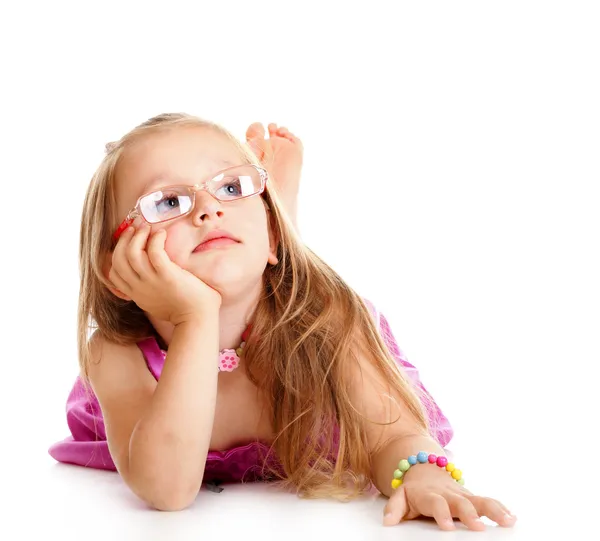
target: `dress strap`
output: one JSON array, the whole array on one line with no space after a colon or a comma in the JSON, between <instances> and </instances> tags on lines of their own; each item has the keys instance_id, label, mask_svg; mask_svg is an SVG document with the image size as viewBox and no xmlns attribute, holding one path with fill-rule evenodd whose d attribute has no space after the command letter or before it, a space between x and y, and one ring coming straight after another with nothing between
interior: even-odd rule
<instances>
[{"instance_id":1,"label":"dress strap","mask_svg":"<svg viewBox=\"0 0 600 541\"><path fill-rule=\"evenodd\" d=\"M137 344L145 359L148 368L156 380L158 380L161 374L163 368L166 355L166 352L161 349L155 337L152 336L137 342Z\"/></svg>"}]
</instances>

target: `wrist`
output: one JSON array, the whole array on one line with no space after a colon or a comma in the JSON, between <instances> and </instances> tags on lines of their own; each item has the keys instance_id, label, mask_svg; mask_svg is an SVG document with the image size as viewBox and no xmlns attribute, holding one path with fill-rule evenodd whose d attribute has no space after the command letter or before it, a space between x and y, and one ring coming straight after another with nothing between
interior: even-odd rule
<instances>
[{"instance_id":1,"label":"wrist","mask_svg":"<svg viewBox=\"0 0 600 541\"><path fill-rule=\"evenodd\" d=\"M206 322L218 319L220 304L218 303L205 304L201 309L197 309L193 311L178 314L173 317L171 322L176 328L182 326L197 326L206 324Z\"/></svg>"},{"instance_id":2,"label":"wrist","mask_svg":"<svg viewBox=\"0 0 600 541\"><path fill-rule=\"evenodd\" d=\"M422 483L434 479L438 480L442 474L446 480L456 482L461 485L465 485L462 476L462 471L455 466L444 454L437 455L437 454L421 451L400 460L394 473L391 485L394 490L403 484Z\"/></svg>"},{"instance_id":3,"label":"wrist","mask_svg":"<svg viewBox=\"0 0 600 541\"><path fill-rule=\"evenodd\" d=\"M394 491L391 484L395 470L398 469L399 462L420 451L424 451L430 454L443 455L444 451L442 447L428 435L420 434L409 434L395 438L387 442L377 453L373 458L373 463L372 478L379 491L389 497ZM415 470L419 467L415 465Z\"/></svg>"}]
</instances>

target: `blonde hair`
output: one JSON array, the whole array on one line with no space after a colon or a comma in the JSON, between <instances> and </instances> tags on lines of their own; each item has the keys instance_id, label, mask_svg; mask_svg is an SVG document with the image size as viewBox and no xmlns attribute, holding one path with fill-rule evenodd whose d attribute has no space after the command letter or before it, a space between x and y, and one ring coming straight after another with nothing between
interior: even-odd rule
<instances>
[{"instance_id":1,"label":"blonde hair","mask_svg":"<svg viewBox=\"0 0 600 541\"><path fill-rule=\"evenodd\" d=\"M348 386L352 366L356 366L359 354L371 362L396 395L400 396L424 433L428 432L427 417L419 393L399 367L379 332L375 322L362 298L349 287L336 272L301 242L281 206L273 185L268 181L264 196L271 211L272 224L279 241L276 266L268 265L263 276L263 294L253 315L252 332L246 344L244 358L249 377L268 399L272 424L276 435L272 448L280 465L274 468L263 462L269 476L284 488L294 488L300 496L308 498L332 497L346 502L373 487L370 478L372 450L368 449L363 417L353 405ZM130 344L157 334L145 314L134 302L121 300L109 291L110 284L103 273L104 260L111 249L111 236L121 218L115 215L115 170L120 158L131 143L152 132L189 125L212 129L229 139L245 162L260 165L255 155L225 128L211 122L185 114L163 114L150 119L110 145L88 188L82 213L79 254L81 279L78 312L78 349L82 378L87 381L90 354L88 333L95 328L107 340L122 344Z\"/></svg>"}]
</instances>

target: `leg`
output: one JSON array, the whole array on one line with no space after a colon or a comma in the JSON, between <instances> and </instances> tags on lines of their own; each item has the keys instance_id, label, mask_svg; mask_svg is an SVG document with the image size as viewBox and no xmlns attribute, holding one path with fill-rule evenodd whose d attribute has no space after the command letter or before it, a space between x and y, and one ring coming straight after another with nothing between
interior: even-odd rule
<instances>
[{"instance_id":1,"label":"leg","mask_svg":"<svg viewBox=\"0 0 600 541\"><path fill-rule=\"evenodd\" d=\"M285 127L279 127L272 123L268 125L269 139L265 139L265 131L262 123L253 123L246 132L246 137L249 145L263 165L267 170L272 178L278 193L297 231L297 199L303 159L303 143Z\"/></svg>"}]
</instances>

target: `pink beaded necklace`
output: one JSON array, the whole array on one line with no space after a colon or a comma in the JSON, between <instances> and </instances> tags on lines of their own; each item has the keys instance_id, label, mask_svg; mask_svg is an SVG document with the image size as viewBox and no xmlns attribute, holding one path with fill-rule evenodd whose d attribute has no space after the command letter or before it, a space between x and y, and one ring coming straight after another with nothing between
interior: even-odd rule
<instances>
[{"instance_id":1,"label":"pink beaded necklace","mask_svg":"<svg viewBox=\"0 0 600 541\"><path fill-rule=\"evenodd\" d=\"M242 335L242 341L239 347L235 349L224 349L220 351L218 370L231 372L239 366L240 358L242 354L252 325L248 325L248 326Z\"/></svg>"}]
</instances>

